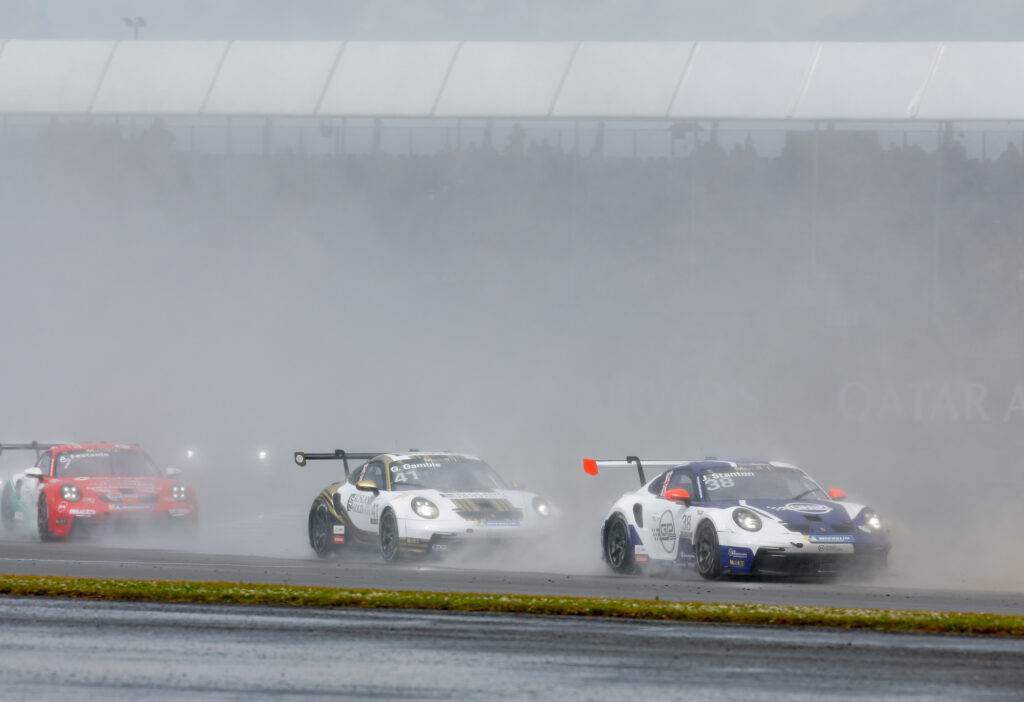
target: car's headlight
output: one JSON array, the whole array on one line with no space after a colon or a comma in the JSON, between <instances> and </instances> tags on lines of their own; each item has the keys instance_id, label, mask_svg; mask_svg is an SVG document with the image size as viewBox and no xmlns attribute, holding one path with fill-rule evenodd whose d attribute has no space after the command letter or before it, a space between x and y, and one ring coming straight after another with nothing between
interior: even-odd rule
<instances>
[{"instance_id":1,"label":"car's headlight","mask_svg":"<svg viewBox=\"0 0 1024 702\"><path fill-rule=\"evenodd\" d=\"M543 517L549 517L552 513L552 509L549 503L539 496L535 496L532 501L533 507L538 514Z\"/></svg>"},{"instance_id":2,"label":"car's headlight","mask_svg":"<svg viewBox=\"0 0 1024 702\"><path fill-rule=\"evenodd\" d=\"M865 525L871 530L877 531L882 529L883 526L880 517L873 510L865 509L862 513L862 518Z\"/></svg>"},{"instance_id":3,"label":"car's headlight","mask_svg":"<svg viewBox=\"0 0 1024 702\"><path fill-rule=\"evenodd\" d=\"M77 485L68 483L62 485L60 489L61 497L68 502L75 502L80 500L82 496L81 492Z\"/></svg>"},{"instance_id":4,"label":"car's headlight","mask_svg":"<svg viewBox=\"0 0 1024 702\"><path fill-rule=\"evenodd\" d=\"M433 502L425 498L415 496L412 500L411 505L414 512L421 517L427 519L433 519L439 517L439 509Z\"/></svg>"},{"instance_id":5,"label":"car's headlight","mask_svg":"<svg viewBox=\"0 0 1024 702\"><path fill-rule=\"evenodd\" d=\"M187 487L179 484L176 484L171 487L171 498L177 501L187 501L189 497Z\"/></svg>"},{"instance_id":6,"label":"car's headlight","mask_svg":"<svg viewBox=\"0 0 1024 702\"><path fill-rule=\"evenodd\" d=\"M753 512L744 508L740 508L733 511L732 516L735 523L743 529L751 532L760 530L762 527L762 520Z\"/></svg>"}]
</instances>

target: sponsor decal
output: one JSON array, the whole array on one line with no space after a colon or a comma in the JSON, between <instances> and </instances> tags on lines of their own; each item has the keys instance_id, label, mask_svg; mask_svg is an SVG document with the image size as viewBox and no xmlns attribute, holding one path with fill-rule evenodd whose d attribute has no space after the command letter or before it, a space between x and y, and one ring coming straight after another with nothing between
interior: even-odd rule
<instances>
[{"instance_id":1,"label":"sponsor decal","mask_svg":"<svg viewBox=\"0 0 1024 702\"><path fill-rule=\"evenodd\" d=\"M183 517L191 513L191 509L169 509L168 514L172 517Z\"/></svg>"},{"instance_id":2,"label":"sponsor decal","mask_svg":"<svg viewBox=\"0 0 1024 702\"><path fill-rule=\"evenodd\" d=\"M371 494L357 493L353 493L348 499L346 507L346 511L366 514L370 514L370 504L374 498Z\"/></svg>"},{"instance_id":3,"label":"sponsor decal","mask_svg":"<svg viewBox=\"0 0 1024 702\"><path fill-rule=\"evenodd\" d=\"M152 510L153 505L149 504L136 505L118 504L111 504L110 509L114 511L139 511Z\"/></svg>"},{"instance_id":4,"label":"sponsor decal","mask_svg":"<svg viewBox=\"0 0 1024 702\"><path fill-rule=\"evenodd\" d=\"M62 502L57 505L57 511L58 513L62 513L67 512L68 508L68 504L66 502Z\"/></svg>"},{"instance_id":5,"label":"sponsor decal","mask_svg":"<svg viewBox=\"0 0 1024 702\"><path fill-rule=\"evenodd\" d=\"M654 538L660 542L662 547L666 553L671 553L675 550L676 542L676 533L674 521L671 511L665 510L658 519L657 524L652 524L652 531Z\"/></svg>"},{"instance_id":6,"label":"sponsor decal","mask_svg":"<svg viewBox=\"0 0 1024 702\"><path fill-rule=\"evenodd\" d=\"M840 552L844 551L843 546L838 544L824 544L822 545L818 545L817 549L819 552L832 553Z\"/></svg>"},{"instance_id":7,"label":"sponsor decal","mask_svg":"<svg viewBox=\"0 0 1024 702\"><path fill-rule=\"evenodd\" d=\"M791 511L806 514L826 514L831 512L832 508L827 505L810 503L796 502L792 502L780 507L776 506L766 506L765 509L776 511Z\"/></svg>"},{"instance_id":8,"label":"sponsor decal","mask_svg":"<svg viewBox=\"0 0 1024 702\"><path fill-rule=\"evenodd\" d=\"M448 551L448 544L431 544L431 551Z\"/></svg>"},{"instance_id":9,"label":"sponsor decal","mask_svg":"<svg viewBox=\"0 0 1024 702\"><path fill-rule=\"evenodd\" d=\"M55 520L55 524L60 525L66 525L69 521L65 518L60 518Z\"/></svg>"},{"instance_id":10,"label":"sponsor decal","mask_svg":"<svg viewBox=\"0 0 1024 702\"><path fill-rule=\"evenodd\" d=\"M83 517L88 517L95 516L96 511L91 509L72 509L69 511L69 515Z\"/></svg>"},{"instance_id":11,"label":"sponsor decal","mask_svg":"<svg viewBox=\"0 0 1024 702\"><path fill-rule=\"evenodd\" d=\"M723 547L721 556L723 565L745 571L749 569L752 565L753 553L750 549L729 547Z\"/></svg>"},{"instance_id":12,"label":"sponsor decal","mask_svg":"<svg viewBox=\"0 0 1024 702\"><path fill-rule=\"evenodd\" d=\"M345 525L333 525L333 543L337 545L345 543Z\"/></svg>"},{"instance_id":13,"label":"sponsor decal","mask_svg":"<svg viewBox=\"0 0 1024 702\"><path fill-rule=\"evenodd\" d=\"M671 479L673 471L667 471L660 491L660 496L664 496Z\"/></svg>"},{"instance_id":14,"label":"sponsor decal","mask_svg":"<svg viewBox=\"0 0 1024 702\"><path fill-rule=\"evenodd\" d=\"M519 521L509 520L477 520L472 523L477 526L507 527L517 527L521 524Z\"/></svg>"},{"instance_id":15,"label":"sponsor decal","mask_svg":"<svg viewBox=\"0 0 1024 702\"><path fill-rule=\"evenodd\" d=\"M646 564L649 562L649 556L646 554L634 553L634 562L639 565Z\"/></svg>"},{"instance_id":16,"label":"sponsor decal","mask_svg":"<svg viewBox=\"0 0 1024 702\"><path fill-rule=\"evenodd\" d=\"M812 535L806 538L812 543L853 543L855 539L853 535Z\"/></svg>"},{"instance_id":17,"label":"sponsor decal","mask_svg":"<svg viewBox=\"0 0 1024 702\"><path fill-rule=\"evenodd\" d=\"M475 492L466 492L440 493L440 497L448 499L491 499L495 498L495 491L477 491Z\"/></svg>"}]
</instances>

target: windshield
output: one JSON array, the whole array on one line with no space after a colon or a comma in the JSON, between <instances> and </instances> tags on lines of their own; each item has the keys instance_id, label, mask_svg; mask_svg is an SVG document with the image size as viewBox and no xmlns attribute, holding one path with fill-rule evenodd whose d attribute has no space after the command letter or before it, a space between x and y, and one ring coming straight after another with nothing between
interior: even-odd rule
<instances>
[{"instance_id":1,"label":"windshield","mask_svg":"<svg viewBox=\"0 0 1024 702\"><path fill-rule=\"evenodd\" d=\"M463 491L504 488L504 483L495 471L483 461L457 456L423 456L406 460L393 462L389 468L393 489L416 488L427 488L441 490Z\"/></svg>"},{"instance_id":2,"label":"windshield","mask_svg":"<svg viewBox=\"0 0 1024 702\"><path fill-rule=\"evenodd\" d=\"M759 465L757 466L738 466L737 468L711 469L700 472L700 480L706 500L713 501L740 500L782 500L807 499L828 500L826 493L801 470Z\"/></svg>"},{"instance_id":3,"label":"windshield","mask_svg":"<svg viewBox=\"0 0 1024 702\"><path fill-rule=\"evenodd\" d=\"M159 471L146 454L132 450L81 450L61 452L57 457L55 477L65 478L78 477L162 477Z\"/></svg>"}]
</instances>

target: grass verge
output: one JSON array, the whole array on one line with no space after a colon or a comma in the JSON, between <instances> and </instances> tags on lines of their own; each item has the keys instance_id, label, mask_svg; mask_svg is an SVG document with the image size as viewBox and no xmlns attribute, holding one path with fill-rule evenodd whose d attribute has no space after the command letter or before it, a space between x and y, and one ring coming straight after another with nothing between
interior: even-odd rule
<instances>
[{"instance_id":1,"label":"grass verge","mask_svg":"<svg viewBox=\"0 0 1024 702\"><path fill-rule=\"evenodd\" d=\"M443 610L447 611L517 613L543 615L610 617L614 618L765 625L806 626L941 633L1024 636L1024 616L953 612L659 601L530 595L344 589L266 584L135 580L111 580L33 576L0 575L0 595L86 598L107 600L245 604L324 607Z\"/></svg>"}]
</instances>

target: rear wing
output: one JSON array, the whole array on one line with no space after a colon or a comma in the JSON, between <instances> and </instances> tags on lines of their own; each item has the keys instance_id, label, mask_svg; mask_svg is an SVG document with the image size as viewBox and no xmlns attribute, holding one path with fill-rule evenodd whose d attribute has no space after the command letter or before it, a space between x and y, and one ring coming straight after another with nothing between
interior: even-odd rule
<instances>
[{"instance_id":1,"label":"rear wing","mask_svg":"<svg viewBox=\"0 0 1024 702\"><path fill-rule=\"evenodd\" d=\"M683 465L690 461L684 460L658 460L642 461L638 456L627 456L625 461L611 460L583 459L583 468L587 474L596 476L600 468L623 468L636 467L641 486L647 482L644 470L645 466L651 468L668 468Z\"/></svg>"},{"instance_id":2,"label":"rear wing","mask_svg":"<svg viewBox=\"0 0 1024 702\"><path fill-rule=\"evenodd\" d=\"M373 453L351 453L340 449L336 449L331 453L311 453L300 451L294 452L294 459L297 466L302 467L306 466L307 461L314 460L340 460L343 462L346 478L350 473L349 459L366 461L380 455L383 452Z\"/></svg>"},{"instance_id":3,"label":"rear wing","mask_svg":"<svg viewBox=\"0 0 1024 702\"><path fill-rule=\"evenodd\" d=\"M42 443L35 441L28 443L0 443L0 456L4 451L25 450L30 450L35 452L36 461L38 460L42 452L54 447L64 445L63 443Z\"/></svg>"}]
</instances>

